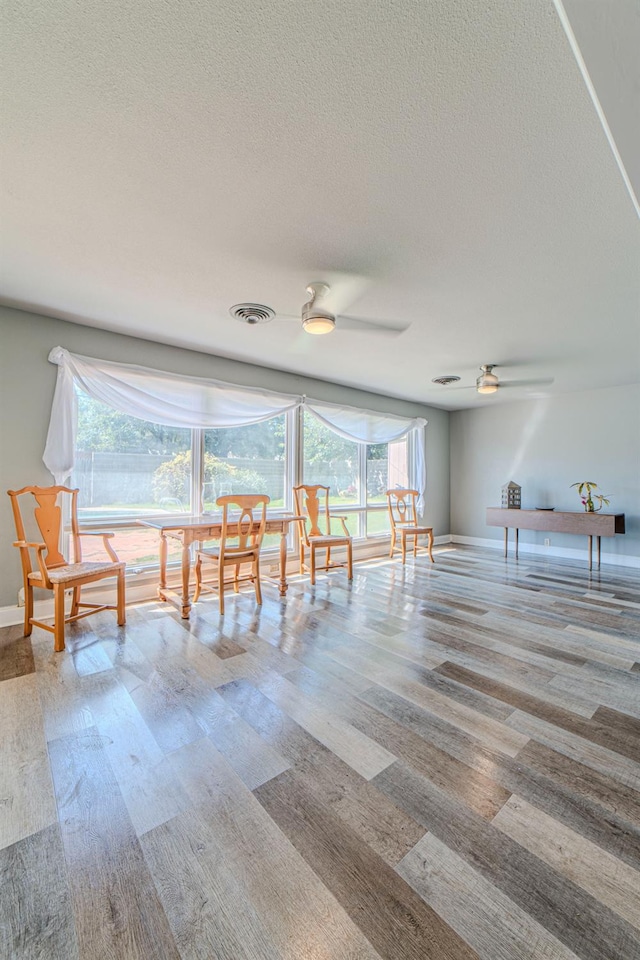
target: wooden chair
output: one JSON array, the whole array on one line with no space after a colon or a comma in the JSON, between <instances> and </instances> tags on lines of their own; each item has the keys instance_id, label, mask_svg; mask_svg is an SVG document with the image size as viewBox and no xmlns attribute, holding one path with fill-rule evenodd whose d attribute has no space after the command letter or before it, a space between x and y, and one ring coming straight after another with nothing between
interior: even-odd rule
<instances>
[{"instance_id":1,"label":"wooden chair","mask_svg":"<svg viewBox=\"0 0 640 960\"><path fill-rule=\"evenodd\" d=\"M348 580L353 580L352 559L352 538L347 528L344 516L331 515L329 509L329 487L321 485L298 485L293 488L297 514L307 519L298 521L300 561L300 574L304 573L305 569L309 569L311 585L315 585L316 570L327 570L347 566ZM331 562L331 549L339 546L346 546L347 552L346 564L342 562ZM316 564L316 553L317 549L326 550L326 563L323 567ZM331 534L331 520L341 520L343 534ZM308 548L310 552L310 568L305 566L305 552ZM326 532L322 531L321 526L324 526Z\"/></svg>"},{"instance_id":2,"label":"wooden chair","mask_svg":"<svg viewBox=\"0 0 640 960\"><path fill-rule=\"evenodd\" d=\"M418 542L418 536L427 535L427 550L430 560L434 563L432 551L433 543L433 527L418 526L416 504L419 491L408 489L387 490L387 498L391 529L390 557L392 557L395 549L398 536L400 536L403 565L406 561L407 545L407 538L413 538L414 557L417 556Z\"/></svg>"},{"instance_id":3,"label":"wooden chair","mask_svg":"<svg viewBox=\"0 0 640 960\"><path fill-rule=\"evenodd\" d=\"M259 555L266 524L266 509L271 497L264 495L233 495L220 496L216 501L216 505L223 508L222 530L219 548L201 548L197 551L195 569L196 583L194 601L198 600L202 590L219 590L219 614L224 615L224 590L226 586L233 585L235 594L239 592L239 582L249 581L254 584L257 605L262 603L260 578ZM209 585L215 581L204 581L202 577L202 563L212 561L217 565L217 588ZM245 576L239 577L240 566L247 563L251 563L251 573ZM229 566L234 566L235 572L233 580L225 580L225 568ZM229 517L229 508L239 507L240 513L239 517Z\"/></svg>"},{"instance_id":4,"label":"wooden chair","mask_svg":"<svg viewBox=\"0 0 640 960\"><path fill-rule=\"evenodd\" d=\"M107 609L116 609L118 626L125 624L125 563L119 560L109 541L113 533L82 531L78 528L77 501L78 490L62 486L41 487L28 486L16 491L9 490L18 540L13 544L20 549L23 570L25 607L24 636L30 636L34 624L54 634L54 648L57 652L65 650L65 624ZM117 605L80 603L81 586L111 577L117 577ZM52 590L54 599L54 626L33 619L33 588ZM74 561L69 564L60 551L62 527L62 510L57 500L60 494L70 496L71 539ZM82 560L81 537L102 537L109 560L87 563ZM43 542L29 541L25 533L26 502L30 502L29 513L33 508L33 516ZM73 592L70 615L65 617L65 591L71 588ZM32 563L32 550L36 551L37 570ZM27 500L30 495L36 502ZM87 608L85 612L78 612L82 608Z\"/></svg>"}]
</instances>

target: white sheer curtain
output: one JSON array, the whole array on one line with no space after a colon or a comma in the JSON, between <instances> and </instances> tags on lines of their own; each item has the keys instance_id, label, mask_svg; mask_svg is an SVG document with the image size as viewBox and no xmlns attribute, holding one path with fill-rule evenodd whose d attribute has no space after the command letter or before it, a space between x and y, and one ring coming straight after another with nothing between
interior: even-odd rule
<instances>
[{"instance_id":1,"label":"white sheer curtain","mask_svg":"<svg viewBox=\"0 0 640 960\"><path fill-rule=\"evenodd\" d=\"M77 418L76 384L91 397L123 413L157 424L189 428L236 427L266 420L300 406L301 397L236 386L221 381L177 375L139 366L104 361L75 355L58 346L50 352L49 361L58 364L58 375L43 461L58 482L63 482L73 469Z\"/></svg>"},{"instance_id":2,"label":"white sheer curtain","mask_svg":"<svg viewBox=\"0 0 640 960\"><path fill-rule=\"evenodd\" d=\"M419 495L417 507L419 514L423 513L426 482L425 430L427 422L424 418L405 418L394 415L377 413L347 406L336 405L304 398L303 407L335 433L347 439L366 444L390 443L407 437L409 445L409 486L417 490Z\"/></svg>"},{"instance_id":3,"label":"white sheer curtain","mask_svg":"<svg viewBox=\"0 0 640 960\"><path fill-rule=\"evenodd\" d=\"M43 461L58 483L63 483L73 469L76 443L77 421L76 385L91 397L123 413L160 425L192 428L218 428L243 426L272 418L302 406L334 432L350 440L365 444L388 443L407 437L411 450L409 485L419 492L418 510L422 513L426 480L425 449L425 428L427 421L422 418L406 418L313 400L299 396L237 386L222 381L177 375L140 366L100 360L72 354L60 346L50 352L49 361L58 365L57 380Z\"/></svg>"}]
</instances>

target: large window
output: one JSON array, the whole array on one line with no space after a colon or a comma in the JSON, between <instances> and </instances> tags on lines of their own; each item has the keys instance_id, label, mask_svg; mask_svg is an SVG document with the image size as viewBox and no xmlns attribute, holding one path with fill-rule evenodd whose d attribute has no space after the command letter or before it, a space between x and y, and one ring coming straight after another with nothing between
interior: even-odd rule
<instances>
[{"instance_id":1,"label":"large window","mask_svg":"<svg viewBox=\"0 0 640 960\"><path fill-rule=\"evenodd\" d=\"M135 525L136 518L214 510L216 497L234 493L264 492L271 496L271 506L282 508L291 502L286 493L294 481L288 482L285 457L287 435L286 416L243 427L202 431L162 427L118 412L78 391L78 423L75 464L70 483L79 488L79 520L85 526L112 528L115 534L113 544L120 557L134 568L158 563L158 536L156 531ZM84 559L99 559L103 553L101 544L84 541L83 553ZM169 540L170 560L179 558L179 545Z\"/></svg>"},{"instance_id":2,"label":"large window","mask_svg":"<svg viewBox=\"0 0 640 960\"><path fill-rule=\"evenodd\" d=\"M330 487L330 503L333 513L345 515L349 532L355 537L369 537L389 533L386 491L391 487L406 487L408 483L407 454L407 439L388 444L363 445L340 437L311 414L305 411L303 419L303 483L322 484Z\"/></svg>"},{"instance_id":3,"label":"large window","mask_svg":"<svg viewBox=\"0 0 640 960\"><path fill-rule=\"evenodd\" d=\"M114 547L131 568L155 565L158 560L157 532L137 525L136 518L215 510L215 500L224 494L262 492L269 494L272 508L292 509L291 488L297 482L325 484L330 487L332 512L344 514L352 537L363 538L389 533L385 491L390 487L407 486L407 441L366 446L342 438L310 414L294 412L247 426L222 429L193 430L159 426L118 412L78 391L78 424L75 465L70 483L80 488L79 519L84 526L109 527L115 531ZM95 559L100 548L86 543L85 559ZM177 548L170 545L170 559L178 559ZM277 545L268 538L265 547Z\"/></svg>"}]
</instances>

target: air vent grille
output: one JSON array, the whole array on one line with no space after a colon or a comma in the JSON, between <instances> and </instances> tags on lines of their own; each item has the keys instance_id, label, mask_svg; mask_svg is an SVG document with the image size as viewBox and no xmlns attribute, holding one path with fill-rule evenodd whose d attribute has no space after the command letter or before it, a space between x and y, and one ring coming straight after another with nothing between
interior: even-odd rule
<instances>
[{"instance_id":1,"label":"air vent grille","mask_svg":"<svg viewBox=\"0 0 640 960\"><path fill-rule=\"evenodd\" d=\"M445 386L459 381L460 377L456 375L443 375L432 380L433 383Z\"/></svg>"},{"instance_id":2,"label":"air vent grille","mask_svg":"<svg viewBox=\"0 0 640 960\"><path fill-rule=\"evenodd\" d=\"M252 303L241 303L235 305L230 308L230 315L236 319L242 322L250 325L254 325L268 322L274 318L276 312L271 308L264 305Z\"/></svg>"}]
</instances>

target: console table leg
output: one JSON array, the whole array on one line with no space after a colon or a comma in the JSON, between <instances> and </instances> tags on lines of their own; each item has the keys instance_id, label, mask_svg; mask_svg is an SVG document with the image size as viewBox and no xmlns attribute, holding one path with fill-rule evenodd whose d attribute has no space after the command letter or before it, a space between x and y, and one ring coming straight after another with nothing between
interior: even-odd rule
<instances>
[{"instance_id":1,"label":"console table leg","mask_svg":"<svg viewBox=\"0 0 640 960\"><path fill-rule=\"evenodd\" d=\"M168 547L166 535L162 532L160 534L160 546L159 550L160 558L160 576L158 592L158 596L160 600L166 600L166 596L164 594L167 584L166 576Z\"/></svg>"},{"instance_id":2,"label":"console table leg","mask_svg":"<svg viewBox=\"0 0 640 960\"><path fill-rule=\"evenodd\" d=\"M508 554L508 527L504 527L504 557L507 558Z\"/></svg>"},{"instance_id":3,"label":"console table leg","mask_svg":"<svg viewBox=\"0 0 640 960\"><path fill-rule=\"evenodd\" d=\"M519 529L515 527L515 558L518 559L519 536Z\"/></svg>"},{"instance_id":4,"label":"console table leg","mask_svg":"<svg viewBox=\"0 0 640 960\"><path fill-rule=\"evenodd\" d=\"M593 536L589 534L588 539L588 548L589 566L589 570L592 570L592 548Z\"/></svg>"},{"instance_id":5,"label":"console table leg","mask_svg":"<svg viewBox=\"0 0 640 960\"><path fill-rule=\"evenodd\" d=\"M280 545L280 569L279 590L279 594L282 598L286 595L288 585L286 575L287 553L287 539L288 525L283 523L282 527Z\"/></svg>"},{"instance_id":6,"label":"console table leg","mask_svg":"<svg viewBox=\"0 0 640 960\"><path fill-rule=\"evenodd\" d=\"M598 567L600 567L601 561L601 537L599 534L597 537L597 561Z\"/></svg>"}]
</instances>

